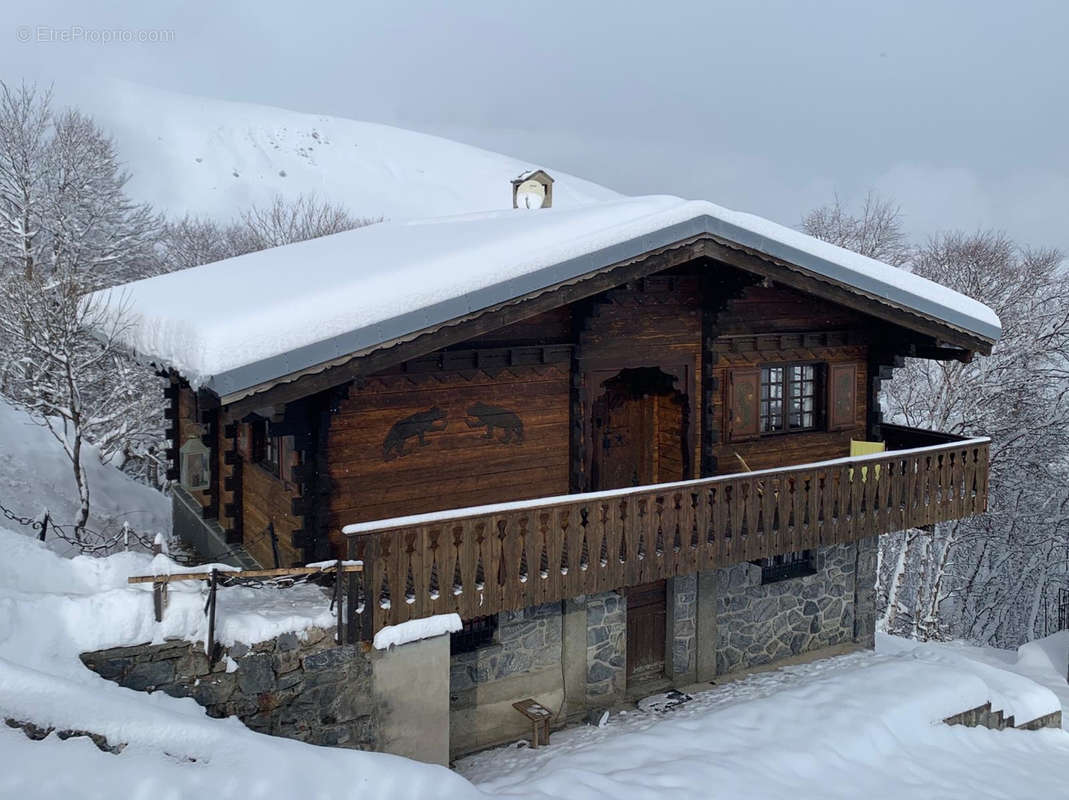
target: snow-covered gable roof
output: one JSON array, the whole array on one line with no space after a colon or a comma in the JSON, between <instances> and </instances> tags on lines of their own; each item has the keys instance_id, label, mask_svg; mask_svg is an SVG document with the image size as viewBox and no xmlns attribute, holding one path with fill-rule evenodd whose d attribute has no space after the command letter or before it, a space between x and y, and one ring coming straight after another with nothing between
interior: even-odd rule
<instances>
[{"instance_id":1,"label":"snow-covered gable roof","mask_svg":"<svg viewBox=\"0 0 1069 800\"><path fill-rule=\"evenodd\" d=\"M207 387L222 397L240 394L251 387L389 342L695 236L708 234L784 261L994 343L1002 331L997 316L985 305L923 278L829 244L764 219L700 201L686 201L672 196L649 196L565 209L512 210L412 221L388 222L130 283L111 291L110 303L122 302L132 317L125 342L140 355L176 370L194 385Z\"/></svg>"}]
</instances>

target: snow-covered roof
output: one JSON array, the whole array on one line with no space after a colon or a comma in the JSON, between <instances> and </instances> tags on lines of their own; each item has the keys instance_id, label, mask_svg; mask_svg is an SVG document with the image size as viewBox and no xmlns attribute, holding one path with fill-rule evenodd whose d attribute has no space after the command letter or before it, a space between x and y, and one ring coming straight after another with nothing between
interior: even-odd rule
<instances>
[{"instance_id":1,"label":"snow-covered roof","mask_svg":"<svg viewBox=\"0 0 1069 800\"><path fill-rule=\"evenodd\" d=\"M709 234L782 260L988 341L996 341L1001 331L997 315L983 304L908 272L834 246L762 218L703 202L651 195L564 209L510 210L410 221L389 222L138 281L111 291L111 302L121 300L132 316L125 342L141 355L175 369L194 385L206 386L222 397L370 348L543 289L700 234Z\"/></svg>"}]
</instances>

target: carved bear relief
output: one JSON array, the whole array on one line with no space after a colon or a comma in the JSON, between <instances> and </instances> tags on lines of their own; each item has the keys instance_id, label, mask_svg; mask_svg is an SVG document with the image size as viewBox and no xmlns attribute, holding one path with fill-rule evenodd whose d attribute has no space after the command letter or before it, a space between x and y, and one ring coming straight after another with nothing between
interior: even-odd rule
<instances>
[{"instance_id":1,"label":"carved bear relief","mask_svg":"<svg viewBox=\"0 0 1069 800\"><path fill-rule=\"evenodd\" d=\"M445 431L449 425L448 413L439 406L435 406L403 418L392 425L383 442L382 455L384 462L415 453L418 448L428 446L434 438L429 435ZM500 407L477 402L466 408L464 421L469 429L484 431L472 444L480 441L486 444L522 444L524 440L524 424L516 412Z\"/></svg>"}]
</instances>

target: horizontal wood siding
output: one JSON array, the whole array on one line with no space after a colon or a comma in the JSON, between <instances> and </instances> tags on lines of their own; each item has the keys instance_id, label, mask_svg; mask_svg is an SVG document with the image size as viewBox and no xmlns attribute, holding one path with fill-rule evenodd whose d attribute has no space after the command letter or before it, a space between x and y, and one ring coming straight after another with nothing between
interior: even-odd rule
<instances>
[{"instance_id":1,"label":"horizontal wood siding","mask_svg":"<svg viewBox=\"0 0 1069 800\"><path fill-rule=\"evenodd\" d=\"M293 501L298 495L298 489L294 484L281 480L256 464L244 463L241 470L244 546L261 565L270 568L275 566L268 526L273 523L279 551L279 566L291 566L304 564L303 553L293 546L292 532L302 528L302 518L293 514Z\"/></svg>"},{"instance_id":2,"label":"horizontal wood siding","mask_svg":"<svg viewBox=\"0 0 1069 800\"><path fill-rule=\"evenodd\" d=\"M566 364L508 368L491 375L484 372L445 372L408 376L386 376L370 379L361 388L353 388L331 419L328 435L327 468L332 488L328 529L336 533L345 524L394 516L556 494L568 491L569 441L569 372ZM515 416L522 426L522 440L518 431L496 428L488 439L488 429L468 413L478 404ZM408 419L436 409L442 418L426 425L422 446L415 433L387 451L391 431Z\"/></svg>"},{"instance_id":3,"label":"horizontal wood siding","mask_svg":"<svg viewBox=\"0 0 1069 800\"><path fill-rule=\"evenodd\" d=\"M717 328L720 335L733 335L755 333L765 334L801 331L819 331L869 327L884 325L859 313L786 287L754 285L745 288L717 315Z\"/></svg>"},{"instance_id":4,"label":"horizontal wood siding","mask_svg":"<svg viewBox=\"0 0 1069 800\"><path fill-rule=\"evenodd\" d=\"M713 429L719 432L719 443L712 448L717 460L719 474L738 472L743 466L735 454L741 455L751 470L765 469L849 456L850 439L866 439L867 348L862 346L802 349L794 350L720 354L713 372L723 391L717 394L722 400L713 408ZM857 387L855 395L854 426L837 431L819 431L770 434L739 442L730 442L727 411L730 403L729 374L733 368L755 367L764 363L779 363L788 361L814 361L826 364L853 363L857 368Z\"/></svg>"},{"instance_id":5,"label":"horizontal wood siding","mask_svg":"<svg viewBox=\"0 0 1069 800\"><path fill-rule=\"evenodd\" d=\"M716 315L712 358L715 402L708 427L714 439L711 450L716 460L716 474L734 473L745 469L737 454L750 469L758 470L849 456L850 439L866 439L868 337L885 326L856 312L782 286L747 286ZM732 441L729 428L730 390L730 372L734 370L795 361L827 364L852 363L857 366L857 386L855 394L854 424L837 431L826 430L763 435L744 441Z\"/></svg>"}]
</instances>

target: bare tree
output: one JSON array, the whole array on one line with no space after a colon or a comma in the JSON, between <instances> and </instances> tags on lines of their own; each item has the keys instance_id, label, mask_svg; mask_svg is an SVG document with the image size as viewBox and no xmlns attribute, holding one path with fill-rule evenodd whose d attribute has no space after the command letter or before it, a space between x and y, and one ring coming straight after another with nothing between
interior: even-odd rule
<instances>
[{"instance_id":1,"label":"bare tree","mask_svg":"<svg viewBox=\"0 0 1069 800\"><path fill-rule=\"evenodd\" d=\"M73 526L79 542L90 514L90 491L83 466L83 451L86 443L93 440L105 448L124 434L131 408L140 401L137 384L129 380L118 341L127 323L121 306L110 307L92 298L82 299L80 288L67 273L61 281L45 284L40 276L29 280L22 276L6 278L0 298L0 332L19 348L22 391L17 400L59 442L70 461L79 498L79 512Z\"/></svg>"},{"instance_id":2,"label":"bare tree","mask_svg":"<svg viewBox=\"0 0 1069 800\"><path fill-rule=\"evenodd\" d=\"M164 238L164 270L181 269L217 261L247 253L330 235L376 223L382 219L354 218L340 205L316 200L315 196L299 195L291 200L277 195L267 207L253 206L242 213L239 221L228 225L222 225L212 220L188 216L167 226Z\"/></svg>"},{"instance_id":3,"label":"bare tree","mask_svg":"<svg viewBox=\"0 0 1069 800\"><path fill-rule=\"evenodd\" d=\"M987 515L938 525L934 536L907 536L904 544L888 539L888 551L897 543L908 551L896 559L906 574L888 575L888 629L923 637L964 636L987 643L1014 645L1045 632L1045 619L1066 579L1066 547L1069 542L1069 371L1069 284L1060 268L1062 257L1058 251L1023 249L999 232L942 233L916 252L913 271L983 301L999 314L1004 333L990 356L968 363L910 360L890 384L884 399L895 421L967 435L986 435L992 438L989 510Z\"/></svg>"},{"instance_id":4,"label":"bare tree","mask_svg":"<svg viewBox=\"0 0 1069 800\"><path fill-rule=\"evenodd\" d=\"M965 435L983 435L992 437L989 512L983 516L939 524L934 533L911 530L881 537L878 595L882 604L881 625L886 631L923 638L961 637L1008 647L1047 632L1047 619L1069 577L1069 290L1059 251L1022 248L1000 232L943 233L915 249L902 231L899 207L870 193L859 216L854 216L837 200L805 217L802 227L810 234L909 270L986 303L1002 320L1003 335L991 354L966 364L909 359L884 388L885 411L893 422Z\"/></svg>"},{"instance_id":5,"label":"bare tree","mask_svg":"<svg viewBox=\"0 0 1069 800\"><path fill-rule=\"evenodd\" d=\"M82 461L85 443L97 444L103 458L138 450L143 439L163 437L155 377L125 360L114 342L123 325L122 318L80 297L88 291L128 280L150 269L162 220L147 206L130 203L123 192L127 177L120 169L112 142L87 118L75 111L52 113L50 95L25 86L15 90L0 84L0 269L0 389L11 400L24 407L61 442L71 462L81 507L75 529L80 537L89 515L89 490Z\"/></svg>"},{"instance_id":6,"label":"bare tree","mask_svg":"<svg viewBox=\"0 0 1069 800\"><path fill-rule=\"evenodd\" d=\"M867 195L859 215L853 215L844 207L837 194L832 203L812 211L803 218L801 227L804 232L810 235L895 266L902 266L909 262L913 250L902 228L902 215L899 206L871 191Z\"/></svg>"},{"instance_id":7,"label":"bare tree","mask_svg":"<svg viewBox=\"0 0 1069 800\"><path fill-rule=\"evenodd\" d=\"M44 201L43 176L51 123L50 92L38 93L37 89L24 85L15 90L0 82L0 271L19 269L30 278L45 246L45 237L41 235L42 205Z\"/></svg>"}]
</instances>

